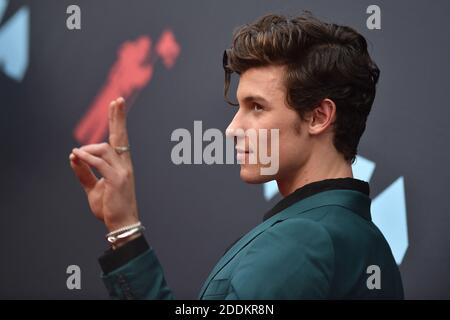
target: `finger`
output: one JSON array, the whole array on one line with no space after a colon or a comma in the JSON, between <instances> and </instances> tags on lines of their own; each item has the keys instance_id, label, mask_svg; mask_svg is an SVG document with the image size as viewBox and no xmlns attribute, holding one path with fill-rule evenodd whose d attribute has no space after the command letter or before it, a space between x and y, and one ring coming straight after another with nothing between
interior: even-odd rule
<instances>
[{"instance_id":1,"label":"finger","mask_svg":"<svg viewBox=\"0 0 450 320\"><path fill-rule=\"evenodd\" d=\"M70 164L75 174L76 175L85 191L88 192L95 186L98 180L97 178L89 167L88 165L78 158L72 153L71 153L69 157L70 161Z\"/></svg>"},{"instance_id":2,"label":"finger","mask_svg":"<svg viewBox=\"0 0 450 320\"><path fill-rule=\"evenodd\" d=\"M109 165L113 167L116 163L117 164L119 160L117 154L113 149L108 143L101 143L97 144L92 144L81 147L80 149L87 152L92 155L99 157L105 160Z\"/></svg>"},{"instance_id":3,"label":"finger","mask_svg":"<svg viewBox=\"0 0 450 320\"><path fill-rule=\"evenodd\" d=\"M73 148L72 152L76 156L88 164L88 165L93 167L97 169L104 178L111 181L115 178L115 174L114 170L106 161L99 157L97 157L83 150L77 148Z\"/></svg>"},{"instance_id":4,"label":"finger","mask_svg":"<svg viewBox=\"0 0 450 320\"><path fill-rule=\"evenodd\" d=\"M111 103L109 108L109 142L112 147L121 146L128 146L129 143L128 138L127 130L126 121L125 100L121 97Z\"/></svg>"}]
</instances>

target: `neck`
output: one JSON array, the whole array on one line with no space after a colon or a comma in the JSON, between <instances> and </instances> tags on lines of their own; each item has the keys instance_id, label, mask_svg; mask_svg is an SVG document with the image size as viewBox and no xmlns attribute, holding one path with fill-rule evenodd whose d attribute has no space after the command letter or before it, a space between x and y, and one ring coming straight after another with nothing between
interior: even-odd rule
<instances>
[{"instance_id":1,"label":"neck","mask_svg":"<svg viewBox=\"0 0 450 320\"><path fill-rule=\"evenodd\" d=\"M333 151L325 153L311 155L304 165L298 169L295 173L279 179L277 181L279 191L284 197L305 185L317 181L328 179L353 177L352 170L350 162L345 160L341 154L336 151Z\"/></svg>"}]
</instances>

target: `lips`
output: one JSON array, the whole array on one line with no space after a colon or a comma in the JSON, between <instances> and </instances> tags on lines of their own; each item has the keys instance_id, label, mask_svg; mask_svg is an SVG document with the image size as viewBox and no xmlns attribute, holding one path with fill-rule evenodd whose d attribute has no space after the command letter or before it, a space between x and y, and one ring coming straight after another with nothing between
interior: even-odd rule
<instances>
[{"instance_id":1,"label":"lips","mask_svg":"<svg viewBox=\"0 0 450 320\"><path fill-rule=\"evenodd\" d=\"M254 152L248 150L237 148L236 149L237 152L236 159L239 161L237 162L243 164L248 162L249 153L250 154Z\"/></svg>"}]
</instances>

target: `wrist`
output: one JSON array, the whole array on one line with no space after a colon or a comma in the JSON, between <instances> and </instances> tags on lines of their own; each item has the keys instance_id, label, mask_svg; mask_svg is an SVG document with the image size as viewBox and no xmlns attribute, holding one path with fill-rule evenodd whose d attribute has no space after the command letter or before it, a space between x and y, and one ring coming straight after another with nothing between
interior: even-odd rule
<instances>
[{"instance_id":1,"label":"wrist","mask_svg":"<svg viewBox=\"0 0 450 320\"><path fill-rule=\"evenodd\" d=\"M108 231L109 232L113 232L127 226L132 225L139 223L139 218L135 216L133 216L131 217L123 220L117 221L105 221L105 225Z\"/></svg>"}]
</instances>

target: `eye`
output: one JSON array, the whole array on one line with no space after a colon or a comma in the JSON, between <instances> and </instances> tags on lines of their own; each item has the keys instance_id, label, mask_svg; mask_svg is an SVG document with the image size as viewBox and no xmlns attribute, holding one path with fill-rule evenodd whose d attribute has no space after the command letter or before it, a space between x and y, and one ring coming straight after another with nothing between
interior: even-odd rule
<instances>
[{"instance_id":1,"label":"eye","mask_svg":"<svg viewBox=\"0 0 450 320\"><path fill-rule=\"evenodd\" d=\"M253 107L253 110L257 112L259 112L263 110L263 107L260 105L255 103Z\"/></svg>"}]
</instances>

